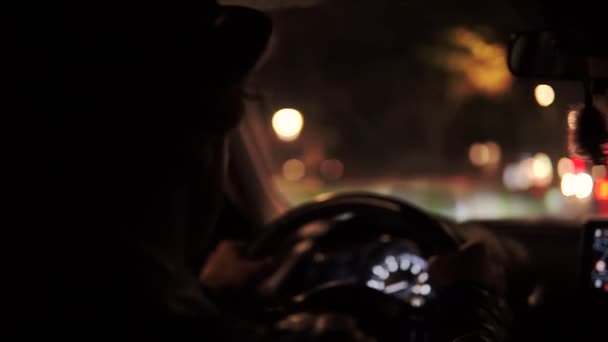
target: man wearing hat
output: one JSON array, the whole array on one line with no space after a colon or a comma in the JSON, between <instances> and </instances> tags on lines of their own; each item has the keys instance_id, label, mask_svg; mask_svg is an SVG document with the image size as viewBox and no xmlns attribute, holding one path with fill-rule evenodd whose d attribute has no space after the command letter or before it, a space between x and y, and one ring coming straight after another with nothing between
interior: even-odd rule
<instances>
[{"instance_id":1,"label":"man wearing hat","mask_svg":"<svg viewBox=\"0 0 608 342\"><path fill-rule=\"evenodd\" d=\"M44 325L22 332L89 340L93 338L234 341L277 341L299 336L306 342L325 333L312 327L318 318L307 316L306 322L313 334L273 328L282 317L265 317L256 322L240 319L217 305L215 298L223 287L257 271L262 263L241 258L234 245L225 243L208 259L210 236L222 204L227 137L241 118L241 86L267 47L273 25L264 14L248 8L218 5L215 1L104 1L4 4L2 10L4 29L0 38L9 61L4 69L3 111L25 119L36 148L35 170L46 169L28 182L40 187L34 190L42 205L29 208L44 219L34 225L44 228L27 238L34 253L31 269L36 287L27 295L31 305L23 304L25 322L41 321ZM332 322L347 322L339 335L351 342L363 337L349 319L332 316ZM216 267L228 258L230 269L219 275ZM43 131L34 133L32 122L48 124ZM202 285L198 276L204 264L205 270Z\"/></svg>"},{"instance_id":2,"label":"man wearing hat","mask_svg":"<svg viewBox=\"0 0 608 342\"><path fill-rule=\"evenodd\" d=\"M85 340L96 337L184 339L191 338L227 341L286 340L296 337L303 341L321 338L329 328L335 341L367 341L352 319L338 315L297 315L277 325L270 319L263 322L243 322L218 308L197 278L200 265L212 270L216 258L204 260L205 251L222 202L226 136L239 123L241 85L266 49L272 28L270 20L260 12L240 7L220 6L213 0L185 1L107 1L49 2L3 5L2 45L8 61L3 75L5 112L31 121L23 125L36 140L35 149L24 154L36 153L36 171L43 164L49 171L35 176L45 191L36 190L40 204L35 211L45 219L33 250L41 252L34 258L37 291L50 295L27 312L49 324L43 331L49 336L68 333ZM231 275L248 275L258 267L255 261L243 261L229 245L223 249L230 258ZM31 122L48 124L39 133ZM276 332L275 325L288 328Z\"/></svg>"}]
</instances>

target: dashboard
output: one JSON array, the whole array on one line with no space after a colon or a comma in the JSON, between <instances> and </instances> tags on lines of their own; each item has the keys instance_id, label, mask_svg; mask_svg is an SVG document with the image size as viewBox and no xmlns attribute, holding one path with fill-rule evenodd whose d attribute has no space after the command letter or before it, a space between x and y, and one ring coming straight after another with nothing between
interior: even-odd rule
<instances>
[{"instance_id":1,"label":"dashboard","mask_svg":"<svg viewBox=\"0 0 608 342\"><path fill-rule=\"evenodd\" d=\"M266 293L274 293L277 303L286 300L305 304L310 297L313 304L325 307L338 303L364 315L372 307L392 306L370 292L409 308L402 311L410 321L425 324L432 322L426 318L441 311L448 304L445 289L433 287L434 274L429 274L430 258L456 249L458 241L483 240L489 251L488 257L504 266L506 273L506 301L513 312L512 334L520 341L581 339L581 332L594 332L589 327L601 320L601 316L594 316L595 308L605 313L608 307L603 304L607 292L608 220L592 220L587 223L541 220L489 221L467 222L463 224L435 220L435 224L418 211L388 199L378 202L377 196L336 198L333 202L312 204L292 213L270 229L267 238L261 240L262 250L274 252L282 256L280 266L265 283ZM352 286L365 290L369 292L352 292ZM458 319L458 313L454 313L448 319Z\"/></svg>"},{"instance_id":2,"label":"dashboard","mask_svg":"<svg viewBox=\"0 0 608 342\"><path fill-rule=\"evenodd\" d=\"M599 340L607 339L604 330L597 328L605 326L605 317L608 312L608 298L602 288L598 288L598 278L605 282L605 272L599 272L606 261L606 231L608 219L592 219L584 223L576 221L536 220L475 221L470 223L483 227L504 245L509 245L511 240L517 242L525 253L524 262L513 262L513 258L508 257L509 287L511 295L510 302L514 317L512 333L520 341L562 340ZM507 248L508 255L512 248Z\"/></svg>"},{"instance_id":3,"label":"dashboard","mask_svg":"<svg viewBox=\"0 0 608 342\"><path fill-rule=\"evenodd\" d=\"M291 286L291 293L295 295L314 288L350 284L361 284L367 287L398 299L410 305L412 309L422 308L434 298L434 292L429 282L428 261L415 243L406 239L396 238L387 234L382 234L374 239L365 241L352 241L338 246L334 244L323 246L300 259L296 267L301 268L302 272L293 272L293 278L288 281L298 286Z\"/></svg>"},{"instance_id":4,"label":"dashboard","mask_svg":"<svg viewBox=\"0 0 608 342\"><path fill-rule=\"evenodd\" d=\"M603 291L608 293L608 224L597 228L597 221L592 228L586 228L587 238L578 223L513 221L474 222L467 226L481 227L491 239L496 239L496 243L490 246L493 254L500 255L509 273L512 294L518 296L522 303L530 307L559 301L559 297ZM288 294L294 296L316 288L346 284L361 284L403 301L415 309L424 307L435 299L436 292L429 280L429 258L414 241L387 234L362 238L352 237L346 240L333 240L317 244L314 250L302 254L291 267L300 271L290 272L290 279L285 280L291 284ZM454 229L465 239L470 235L465 227L455 225Z\"/></svg>"},{"instance_id":5,"label":"dashboard","mask_svg":"<svg viewBox=\"0 0 608 342\"><path fill-rule=\"evenodd\" d=\"M367 276L366 286L377 290L400 299L415 308L423 307L429 299L432 298L432 289L429 283L429 276L427 272L428 265L427 261L414 252L411 248L396 248L396 251L388 251L374 262ZM402 245L407 246L407 242L401 242Z\"/></svg>"}]
</instances>

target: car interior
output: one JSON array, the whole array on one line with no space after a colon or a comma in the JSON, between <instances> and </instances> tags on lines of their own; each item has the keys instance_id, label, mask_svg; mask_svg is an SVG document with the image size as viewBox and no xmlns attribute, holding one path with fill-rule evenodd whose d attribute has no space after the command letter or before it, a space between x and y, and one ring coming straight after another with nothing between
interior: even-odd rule
<instances>
[{"instance_id":1,"label":"car interior","mask_svg":"<svg viewBox=\"0 0 608 342\"><path fill-rule=\"evenodd\" d=\"M281 259L253 286L268 310L319 312L330 310L350 313L380 340L428 341L441 324L442 296L429 279L428 266L433 257L455 251L468 240L483 241L491 259L501 265L506 275L506 299L512 312L507 334L515 341L604 339L608 300L608 238L605 134L585 156L576 147L574 127L591 111L600 111L592 99L607 95L607 73L589 71L591 56L600 65L608 61L603 30L592 3L580 3L576 9L549 2L498 1L453 3L438 1L395 2L295 1L227 1L223 3L253 6L268 13L276 24L272 47L265 63L253 74L246 99L247 115L233 138L231 161L230 209L241 213L251 230L234 233L251 241L249 255ZM451 122L432 124L441 107L454 104ZM444 143L435 150L429 135ZM472 118L458 119L465 110ZM255 208L242 203L257 203Z\"/></svg>"},{"instance_id":2,"label":"car interior","mask_svg":"<svg viewBox=\"0 0 608 342\"><path fill-rule=\"evenodd\" d=\"M67 95L57 80L65 65L75 64L66 103L59 106L79 129L54 130L54 122L37 131L32 118L24 114L26 131L16 142L34 145L25 155L31 174L24 184L51 186L52 191L18 189L42 204L35 216L30 205L19 221L32 217L46 220L39 239L28 229L27 249L42 251L25 270L36 276L30 296L37 302L43 291L54 295L48 312L24 303L29 316L59 317L59 328L80 333L89 327L73 322L97 320L98 334L115 316L134 326L139 338L163 324L136 325L132 312L155 316L166 303L146 303L149 298L173 299L195 288L197 302L189 297L175 307L197 313L212 306L215 292L202 281L201 268L222 241L239 241L243 258L264 266L240 291L228 290L221 307L236 321L288 333L275 341L608 341L608 38L607 13L602 2L587 0L560 3L547 0L373 0L218 0L219 5L254 8L273 22L259 21L270 38L262 60L221 70L213 65L222 54L188 45L198 32L177 42L163 31L187 16L182 28L198 27L200 16L175 6L165 23L144 15L154 34L130 26L130 12L118 17L137 39L147 37L140 50L118 30L108 30L107 41L90 41L86 31L67 29L86 49L54 47L56 31L35 26L53 27L55 10L21 9L19 20L5 24L25 32L22 37L37 37L44 43L15 41L26 52L13 55L26 62L27 74L14 67L7 89L25 88L23 99L6 92L20 113L40 112L53 122L64 113L48 115L57 97ZM232 31L230 19L218 16L208 26L237 41L222 41L206 31L229 60L266 45L252 30ZM212 141L223 149L225 121L239 119L215 92L242 96L244 116L230 133L225 170L222 153L190 146ZM211 188L222 195L223 206L212 232L201 233L200 241L185 241L190 228L206 226L215 217L198 215L217 204L200 193ZM77 52L72 55L52 54L59 67L48 72L49 83L34 83L45 70L35 54L53 50ZM200 102L199 75L212 75L231 84L252 68L243 90L205 79L206 99ZM102 32L112 6L87 27L88 16L74 16L76 24ZM201 102L208 102L230 119L198 116ZM243 8L236 16L245 28L256 23ZM329 338L300 338L300 332L329 332ZM167 60L174 63L155 74L152 63ZM353 339L338 337L344 331L363 331ZM202 63L187 53L201 50L206 54ZM225 273L240 274L238 265L224 265ZM155 114L186 112L168 120ZM56 161L62 157L69 160L66 173ZM184 250L191 245L200 249L189 255ZM50 165L51 172L41 176L40 168ZM238 324L217 318L233 330ZM214 178L226 171L223 185ZM165 227L178 228L163 236ZM152 50L158 59L145 59ZM49 160L37 158L48 151Z\"/></svg>"}]
</instances>

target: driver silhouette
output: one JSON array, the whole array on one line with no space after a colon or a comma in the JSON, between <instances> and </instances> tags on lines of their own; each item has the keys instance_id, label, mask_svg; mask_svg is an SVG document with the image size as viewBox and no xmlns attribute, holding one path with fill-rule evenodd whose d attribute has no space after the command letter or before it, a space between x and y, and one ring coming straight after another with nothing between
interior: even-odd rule
<instances>
[{"instance_id":1,"label":"driver silhouette","mask_svg":"<svg viewBox=\"0 0 608 342\"><path fill-rule=\"evenodd\" d=\"M4 20L7 53L16 58L3 82L25 89L22 97L13 97L14 113L39 114L54 123L41 148L55 153L50 169L56 176L46 183L58 197L48 201L49 220L53 222L41 247L42 259L55 265L44 283L50 298L44 315L50 322L50 332L85 337L185 338L195 336L225 341L262 340L294 341L329 340L371 341L349 317L329 313L297 320L266 318L259 322L239 320L237 313L224 311L214 303L214 294L228 288L236 288L261 267L259 261L243 260L234 244L222 244L205 260L201 260L222 203L227 134L238 124L242 111L240 107L241 86L266 49L272 28L269 18L259 12L242 7L220 6L212 0L193 2L124 1L106 0L21 5L7 11L14 20ZM478 328L490 337L494 332L470 303L455 300L453 308L471 307L470 315L461 315L478 324L466 325L467 334ZM444 269L461 258L452 256L442 263L436 262L437 269ZM449 288L458 275L444 277L440 280ZM468 247L462 255L483 257ZM459 335L457 327L449 331Z\"/></svg>"}]
</instances>

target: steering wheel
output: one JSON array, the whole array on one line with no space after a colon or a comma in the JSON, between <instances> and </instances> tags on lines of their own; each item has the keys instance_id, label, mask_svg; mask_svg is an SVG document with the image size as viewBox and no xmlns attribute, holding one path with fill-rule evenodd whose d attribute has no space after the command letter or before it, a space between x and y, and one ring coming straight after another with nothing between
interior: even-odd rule
<instances>
[{"instance_id":1,"label":"steering wheel","mask_svg":"<svg viewBox=\"0 0 608 342\"><path fill-rule=\"evenodd\" d=\"M280 315L307 313L319 314L330 313L344 314L354 319L365 332L381 341L442 341L459 335L470 327L496 335L504 330L495 297L482 289L465 284L452 288L435 289L425 281L431 277L426 271L427 261L433 256L447 254L456 251L461 242L442 221L434 218L413 205L388 196L365 193L351 193L333 197L321 202L309 203L291 211L271 224L265 232L250 245L250 255L257 258L273 256L276 266L257 284L259 297L267 308ZM308 274L317 274L322 269L329 269L331 275L354 270L360 276L340 278L334 281L314 277L309 281ZM377 266L381 264L396 271L385 277L381 288L372 286ZM341 261L346 254L355 255L354 262ZM413 265L417 259L420 263L415 271ZM490 320L482 316L491 311ZM332 260L340 262L332 265Z\"/></svg>"},{"instance_id":2,"label":"steering wheel","mask_svg":"<svg viewBox=\"0 0 608 342\"><path fill-rule=\"evenodd\" d=\"M372 217L380 223L385 222L394 223L389 225L380 227L360 227L364 229L374 229L378 232L416 241L424 256L431 256L454 250L459 243L455 235L437 220L433 218L420 209L413 205L392 197L368 193L348 193L334 196L324 201L308 203L290 211L267 227L262 235L250 245L249 254L254 257L261 257L276 256L276 251L285 247L285 243L291 240L298 234L300 238L315 237L315 235L326 235L331 233L331 227L327 229L320 228L316 230L309 227L313 224L319 224L332 218L361 217ZM356 234L360 232L350 231L349 234Z\"/></svg>"},{"instance_id":3,"label":"steering wheel","mask_svg":"<svg viewBox=\"0 0 608 342\"><path fill-rule=\"evenodd\" d=\"M407 241L409 248L421 260L456 250L460 242L447 227L415 206L392 197L367 193L350 193L332 197L324 201L309 203L292 210L268 226L264 233L250 245L249 255L256 258L273 257L277 262L276 268L260 282L258 292L276 307L293 312L337 312L346 313L365 323L368 331L373 331L374 335L384 334L388 336L396 332L389 329L400 329L409 324L424 324L424 319L415 320L422 311L413 309L409 303L371 288L361 281L332 281L307 287L305 282L298 280L298 276L309 270L313 271L319 267L309 261L326 251L342 250L354 254L364 254L365 259L374 253L363 253L362 245L381 246L386 249L392 244ZM339 265L336 269L341 270L350 266Z\"/></svg>"}]
</instances>

